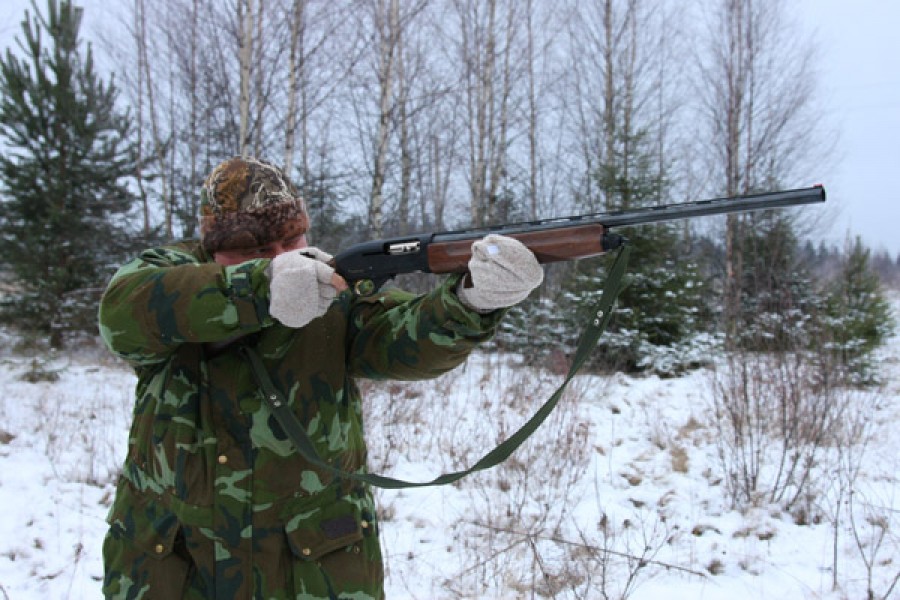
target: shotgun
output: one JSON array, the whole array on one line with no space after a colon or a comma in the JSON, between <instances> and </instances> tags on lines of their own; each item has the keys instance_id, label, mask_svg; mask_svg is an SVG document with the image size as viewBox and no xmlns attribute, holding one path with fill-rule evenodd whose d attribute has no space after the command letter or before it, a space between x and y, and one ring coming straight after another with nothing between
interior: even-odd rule
<instances>
[{"instance_id":1,"label":"shotgun","mask_svg":"<svg viewBox=\"0 0 900 600\"><path fill-rule=\"evenodd\" d=\"M824 186L818 185L812 187L614 211L556 218L453 231L423 233L365 242L351 246L334 257L332 265L357 293L363 295L371 294L397 274L419 272L441 274L467 272L473 242L489 234L500 234L518 239L533 252L541 264L596 256L619 247L626 240L621 236L611 232L611 228L708 216L789 207L826 201Z\"/></svg>"}]
</instances>

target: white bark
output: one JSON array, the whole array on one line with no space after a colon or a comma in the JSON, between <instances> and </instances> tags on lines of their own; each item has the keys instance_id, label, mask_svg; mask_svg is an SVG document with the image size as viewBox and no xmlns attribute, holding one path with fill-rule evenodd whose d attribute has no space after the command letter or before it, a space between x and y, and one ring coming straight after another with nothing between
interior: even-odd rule
<instances>
[{"instance_id":1,"label":"white bark","mask_svg":"<svg viewBox=\"0 0 900 600\"><path fill-rule=\"evenodd\" d=\"M239 134L239 154L246 157L249 153L249 142L250 89L251 83L252 69L254 17L253 12L253 0L240 0L238 6L239 22L241 26L241 32L239 40L240 88L239 113L240 117Z\"/></svg>"}]
</instances>

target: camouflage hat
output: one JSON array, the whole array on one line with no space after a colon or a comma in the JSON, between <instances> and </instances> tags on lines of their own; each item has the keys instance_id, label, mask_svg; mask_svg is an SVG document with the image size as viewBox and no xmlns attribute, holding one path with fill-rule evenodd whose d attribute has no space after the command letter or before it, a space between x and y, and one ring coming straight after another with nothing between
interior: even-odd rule
<instances>
[{"instance_id":1,"label":"camouflage hat","mask_svg":"<svg viewBox=\"0 0 900 600\"><path fill-rule=\"evenodd\" d=\"M215 167L207 178L201 191L200 220L200 236L203 247L211 254L221 250L262 246L292 234L303 233L308 230L309 222L306 206L299 192L280 169L262 160L236 157L228 160Z\"/></svg>"}]
</instances>

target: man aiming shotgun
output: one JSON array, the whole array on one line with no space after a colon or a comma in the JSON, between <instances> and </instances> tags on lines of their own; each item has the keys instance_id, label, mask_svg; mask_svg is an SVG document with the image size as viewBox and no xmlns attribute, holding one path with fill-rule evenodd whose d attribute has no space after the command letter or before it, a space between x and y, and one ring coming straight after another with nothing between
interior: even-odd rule
<instances>
[{"instance_id":1,"label":"man aiming shotgun","mask_svg":"<svg viewBox=\"0 0 900 600\"><path fill-rule=\"evenodd\" d=\"M118 270L102 298L99 315L101 334L111 351L131 364L138 377L132 429L104 544L104 595L109 598L241 598L379 599L384 597L381 549L371 485L397 487L445 483L503 460L553 410L553 398L528 424L471 468L420 485L367 473L359 378L411 380L434 378L462 364L475 348L494 334L506 308L523 300L544 279L541 263L594 255L620 244L609 231L637 213L577 217L482 230L421 235L360 244L334 257L306 244L310 220L303 197L278 167L252 158L232 158L213 168L201 189L200 239L146 250ZM392 275L415 271L450 274L431 292L417 296L395 289L376 291ZM604 294L602 311L578 353L586 354L604 326L615 293ZM825 199L820 187L790 200L791 204ZM772 207L743 208L717 201L718 212ZM609 279L619 281L624 263L618 263Z\"/></svg>"}]
</instances>

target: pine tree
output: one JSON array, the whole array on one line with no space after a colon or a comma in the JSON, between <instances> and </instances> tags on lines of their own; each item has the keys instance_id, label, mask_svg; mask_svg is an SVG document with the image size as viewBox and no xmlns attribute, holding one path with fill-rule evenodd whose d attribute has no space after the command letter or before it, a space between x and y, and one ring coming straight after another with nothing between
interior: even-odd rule
<instances>
[{"instance_id":1,"label":"pine tree","mask_svg":"<svg viewBox=\"0 0 900 600\"><path fill-rule=\"evenodd\" d=\"M40 14L33 2L22 23L22 36L15 39L24 56L19 58L8 48L0 65L0 136L8 150L0 159L0 253L6 270L16 278L17 292L3 300L2 316L27 329L49 334L52 345L59 346L64 328L95 328L93 301L126 243L124 216L132 201L125 182L134 169L133 154L128 144L129 118L116 108L118 90L112 81L105 83L96 75L90 45L82 55L79 49L79 25L83 11L67 1L48 0L46 16ZM81 314L87 321L73 323Z\"/></svg>"}]
</instances>

